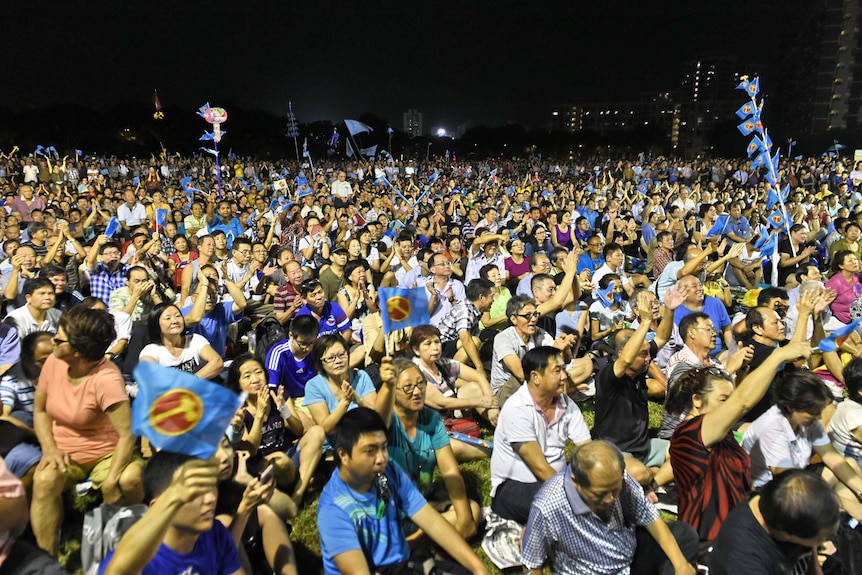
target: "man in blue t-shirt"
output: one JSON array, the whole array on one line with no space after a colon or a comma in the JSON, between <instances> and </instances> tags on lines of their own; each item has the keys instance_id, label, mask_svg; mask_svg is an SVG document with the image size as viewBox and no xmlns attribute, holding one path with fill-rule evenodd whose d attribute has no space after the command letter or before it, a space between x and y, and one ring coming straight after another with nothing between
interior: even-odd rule
<instances>
[{"instance_id":1,"label":"man in blue t-shirt","mask_svg":"<svg viewBox=\"0 0 862 575\"><path fill-rule=\"evenodd\" d=\"M233 301L219 302L219 298L212 286L212 282L209 275L202 273L198 275L199 283L198 287L192 294L193 305L181 309L186 325L190 333L196 333L205 337L210 343L213 348L221 357L225 357L227 340L227 333L229 325L242 319L242 312L246 306L246 300L241 291L229 278L225 277L225 286L229 294L233 297Z\"/></svg>"},{"instance_id":2,"label":"man in blue t-shirt","mask_svg":"<svg viewBox=\"0 0 862 575\"><path fill-rule=\"evenodd\" d=\"M345 572L355 572L365 565L368 572L407 561L410 557L410 550L401 526L401 516L406 515L436 543L472 573L488 573L482 562L451 524L429 505L401 468L389 459L387 448L387 429L379 414L369 408L357 407L344 415L335 430L335 446L339 465L322 491L318 509L318 527L324 564L324 573L328 575Z\"/></svg>"},{"instance_id":3,"label":"man in blue t-shirt","mask_svg":"<svg viewBox=\"0 0 862 575\"><path fill-rule=\"evenodd\" d=\"M144 488L150 502L150 509L125 533L114 551L110 552L100 566L98 575L155 575L189 573L221 575L245 575L231 534L220 522L214 521L217 498L218 464L214 460L206 461L182 454L160 451L151 458L143 476Z\"/></svg>"}]
</instances>

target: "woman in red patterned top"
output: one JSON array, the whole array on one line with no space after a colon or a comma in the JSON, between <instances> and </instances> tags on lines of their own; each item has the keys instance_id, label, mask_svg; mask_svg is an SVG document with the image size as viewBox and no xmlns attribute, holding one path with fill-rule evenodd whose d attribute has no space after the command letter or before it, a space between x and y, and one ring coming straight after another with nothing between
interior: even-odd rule
<instances>
[{"instance_id":1,"label":"woman in red patterned top","mask_svg":"<svg viewBox=\"0 0 862 575\"><path fill-rule=\"evenodd\" d=\"M717 536L720 526L731 510L746 498L751 487L750 459L731 433L732 426L763 397L780 366L785 362L810 355L811 351L807 342L798 342L778 348L735 389L730 374L715 367L690 369L671 390L665 408L670 413L688 413L688 418L678 425L670 441L670 456L675 480L679 495L679 518L693 526L697 530L702 541L711 541Z\"/></svg>"}]
</instances>

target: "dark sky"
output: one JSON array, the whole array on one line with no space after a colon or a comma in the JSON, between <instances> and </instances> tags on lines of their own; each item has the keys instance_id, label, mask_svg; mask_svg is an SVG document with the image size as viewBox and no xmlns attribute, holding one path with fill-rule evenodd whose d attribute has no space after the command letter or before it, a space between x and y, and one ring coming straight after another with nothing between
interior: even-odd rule
<instances>
[{"instance_id":1,"label":"dark sky","mask_svg":"<svg viewBox=\"0 0 862 575\"><path fill-rule=\"evenodd\" d=\"M5 3L0 21L0 53L5 55L0 84L0 105L16 107L76 103L104 109L118 103L147 102L157 87L163 106L223 105L225 101L282 114L291 99L299 121L352 118L370 110L400 129L402 113L410 107L424 111L426 131L439 125L452 129L463 123L499 125L510 121L538 127L548 120L551 106L578 97L637 96L643 91L675 88L680 82L681 62L708 51L731 51L757 63L766 73L777 56L777 35L792 23L805 0L772 0L717 2L654 0L649 2L581 1L488 2L484 1L388 2L200 1L89 0L85 2L37 0ZM756 31L758 42L745 39L748 29Z\"/></svg>"}]
</instances>

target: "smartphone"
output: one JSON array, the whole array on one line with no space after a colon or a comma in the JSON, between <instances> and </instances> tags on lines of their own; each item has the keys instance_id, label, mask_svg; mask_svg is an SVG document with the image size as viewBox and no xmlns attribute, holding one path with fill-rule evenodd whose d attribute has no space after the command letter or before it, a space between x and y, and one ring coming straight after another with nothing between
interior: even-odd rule
<instances>
[{"instance_id":1,"label":"smartphone","mask_svg":"<svg viewBox=\"0 0 862 575\"><path fill-rule=\"evenodd\" d=\"M274 471L274 465L270 464L259 476L259 481L264 484L269 482L272 478Z\"/></svg>"},{"instance_id":2,"label":"smartphone","mask_svg":"<svg viewBox=\"0 0 862 575\"><path fill-rule=\"evenodd\" d=\"M274 265L274 261L271 257L267 259L264 264L264 267L269 267Z\"/></svg>"}]
</instances>

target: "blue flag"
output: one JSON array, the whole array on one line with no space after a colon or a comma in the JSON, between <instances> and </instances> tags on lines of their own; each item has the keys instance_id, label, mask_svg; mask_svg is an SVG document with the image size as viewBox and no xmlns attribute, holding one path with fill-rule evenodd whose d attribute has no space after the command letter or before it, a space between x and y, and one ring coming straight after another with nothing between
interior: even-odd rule
<instances>
[{"instance_id":1,"label":"blue flag","mask_svg":"<svg viewBox=\"0 0 862 575\"><path fill-rule=\"evenodd\" d=\"M710 237L714 235L723 235L728 224L730 220L730 216L726 214L722 214L717 217L714 225L710 229L707 233L707 237Z\"/></svg>"},{"instance_id":2,"label":"blue flag","mask_svg":"<svg viewBox=\"0 0 862 575\"><path fill-rule=\"evenodd\" d=\"M137 186L140 185L141 182L140 177L134 177L133 180L133 185Z\"/></svg>"},{"instance_id":3,"label":"blue flag","mask_svg":"<svg viewBox=\"0 0 862 575\"><path fill-rule=\"evenodd\" d=\"M779 199L778 195L775 191L774 188L770 188L768 192L766 205L767 209L770 209L778 203Z\"/></svg>"},{"instance_id":4,"label":"blue flag","mask_svg":"<svg viewBox=\"0 0 862 575\"><path fill-rule=\"evenodd\" d=\"M645 181L640 183L637 187L637 191L641 194L646 196L648 194L649 188L648 184Z\"/></svg>"},{"instance_id":5,"label":"blue flag","mask_svg":"<svg viewBox=\"0 0 862 575\"><path fill-rule=\"evenodd\" d=\"M105 233L106 236L111 237L115 235L120 229L120 225L119 221L116 217L112 217L109 221L106 228Z\"/></svg>"},{"instance_id":6,"label":"blue flag","mask_svg":"<svg viewBox=\"0 0 862 575\"><path fill-rule=\"evenodd\" d=\"M180 182L182 190L185 191L192 186L192 178L188 176L183 178L182 178L181 182Z\"/></svg>"},{"instance_id":7,"label":"blue flag","mask_svg":"<svg viewBox=\"0 0 862 575\"><path fill-rule=\"evenodd\" d=\"M380 298L380 306L384 331L387 335L393 331L409 327L428 324L430 320L428 305L428 294L425 286L411 289L401 288L379 288Z\"/></svg>"},{"instance_id":8,"label":"blue flag","mask_svg":"<svg viewBox=\"0 0 862 575\"><path fill-rule=\"evenodd\" d=\"M754 170L754 169L766 164L767 156L766 152L761 152L754 160L750 165L750 169Z\"/></svg>"},{"instance_id":9,"label":"blue flag","mask_svg":"<svg viewBox=\"0 0 862 575\"><path fill-rule=\"evenodd\" d=\"M168 221L168 209L156 209L156 226L165 226Z\"/></svg>"},{"instance_id":10,"label":"blue flag","mask_svg":"<svg viewBox=\"0 0 862 575\"><path fill-rule=\"evenodd\" d=\"M740 132L741 132L743 136L747 136L755 130L756 126L755 122L750 119L746 120L737 126Z\"/></svg>"},{"instance_id":11,"label":"blue flag","mask_svg":"<svg viewBox=\"0 0 862 575\"><path fill-rule=\"evenodd\" d=\"M600 288L595 291L596 299L606 308L612 307L615 303L619 303L621 300L621 295L615 292L615 282L611 281L606 288L602 289Z\"/></svg>"},{"instance_id":12,"label":"blue flag","mask_svg":"<svg viewBox=\"0 0 862 575\"><path fill-rule=\"evenodd\" d=\"M749 82L746 87L746 90L750 97L756 97L759 93L759 77L755 77L754 79Z\"/></svg>"},{"instance_id":13,"label":"blue flag","mask_svg":"<svg viewBox=\"0 0 862 575\"><path fill-rule=\"evenodd\" d=\"M776 210L770 214L768 218L769 224L774 228L786 227L789 228L784 214L780 210Z\"/></svg>"},{"instance_id":14,"label":"blue flag","mask_svg":"<svg viewBox=\"0 0 862 575\"><path fill-rule=\"evenodd\" d=\"M156 449L182 453L207 460L215 453L232 417L242 402L240 396L226 388L177 369L165 367L149 362L140 362L134 370L134 377L139 385L139 393L132 406L132 430L135 435L146 437Z\"/></svg>"},{"instance_id":15,"label":"blue flag","mask_svg":"<svg viewBox=\"0 0 862 575\"><path fill-rule=\"evenodd\" d=\"M737 116L742 120L746 119L748 116L752 115L755 111L755 107L753 103L749 102L742 105L736 112Z\"/></svg>"},{"instance_id":16,"label":"blue flag","mask_svg":"<svg viewBox=\"0 0 862 575\"><path fill-rule=\"evenodd\" d=\"M862 317L855 320L846 326L833 331L829 336L821 340L818 345L818 349L823 352L828 352L835 351L839 348L862 321Z\"/></svg>"}]
</instances>

